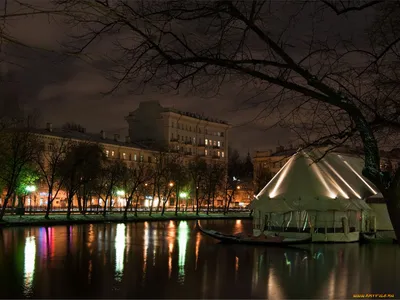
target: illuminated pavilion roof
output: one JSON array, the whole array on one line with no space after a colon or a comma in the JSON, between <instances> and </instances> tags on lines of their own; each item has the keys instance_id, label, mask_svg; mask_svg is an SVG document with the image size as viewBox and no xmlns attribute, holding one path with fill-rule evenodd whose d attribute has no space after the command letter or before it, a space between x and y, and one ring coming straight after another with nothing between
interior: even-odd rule
<instances>
[{"instance_id":1,"label":"illuminated pavilion roof","mask_svg":"<svg viewBox=\"0 0 400 300\"><path fill-rule=\"evenodd\" d=\"M372 183L362 176L363 160L357 157L343 154L333 153L329 153L317 162L313 162L324 155L321 151L315 149L308 152L303 151L299 152L292 156L282 168L260 192L249 207L272 212L286 212L294 210L315 210L319 211L334 210L358 210L369 209L369 206L365 203L364 199L376 194L377 190Z\"/></svg>"}]
</instances>

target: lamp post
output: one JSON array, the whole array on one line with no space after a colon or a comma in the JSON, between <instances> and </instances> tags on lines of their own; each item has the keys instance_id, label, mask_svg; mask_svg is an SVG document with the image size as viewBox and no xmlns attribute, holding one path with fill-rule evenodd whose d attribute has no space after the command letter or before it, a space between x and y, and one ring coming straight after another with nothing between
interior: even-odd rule
<instances>
[{"instance_id":1,"label":"lamp post","mask_svg":"<svg viewBox=\"0 0 400 300\"><path fill-rule=\"evenodd\" d=\"M117 190L116 195L117 193L120 209L120 211L122 207L121 204L121 200L120 198L125 195L125 191L123 190Z\"/></svg>"},{"instance_id":2,"label":"lamp post","mask_svg":"<svg viewBox=\"0 0 400 300\"><path fill-rule=\"evenodd\" d=\"M25 187L25 189L27 193L28 195L29 193L29 206L31 212L32 210L32 201L31 197L33 196L30 194L36 191L36 186L32 185L29 185Z\"/></svg>"},{"instance_id":3,"label":"lamp post","mask_svg":"<svg viewBox=\"0 0 400 300\"><path fill-rule=\"evenodd\" d=\"M186 200L187 195L189 195L185 192L181 192L179 195L180 198ZM185 211L187 210L187 202L185 202L184 212Z\"/></svg>"}]
</instances>

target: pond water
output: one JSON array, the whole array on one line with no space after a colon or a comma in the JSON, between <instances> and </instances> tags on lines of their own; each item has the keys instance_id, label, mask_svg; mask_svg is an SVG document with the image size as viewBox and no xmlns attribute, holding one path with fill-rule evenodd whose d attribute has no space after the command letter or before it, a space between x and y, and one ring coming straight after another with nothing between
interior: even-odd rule
<instances>
[{"instance_id":1,"label":"pond water","mask_svg":"<svg viewBox=\"0 0 400 300\"><path fill-rule=\"evenodd\" d=\"M271 299L292 298L316 298L320 299L351 298L353 294L368 293L387 293L400 297L400 248L395 245L365 245L353 244L307 245L297 248L279 248L241 245L224 245L197 232L193 221L169 221L121 224L107 224L43 227L19 227L0 230L0 297L5 298L209 298L267 298ZM213 220L201 222L203 227L234 233L251 230L251 220Z\"/></svg>"}]
</instances>

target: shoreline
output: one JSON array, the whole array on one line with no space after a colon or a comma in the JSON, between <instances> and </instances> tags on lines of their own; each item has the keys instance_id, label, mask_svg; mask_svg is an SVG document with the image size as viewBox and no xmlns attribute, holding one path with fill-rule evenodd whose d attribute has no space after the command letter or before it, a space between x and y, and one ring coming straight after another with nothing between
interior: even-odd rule
<instances>
[{"instance_id":1,"label":"shoreline","mask_svg":"<svg viewBox=\"0 0 400 300\"><path fill-rule=\"evenodd\" d=\"M44 214L39 215L11 216L4 216L3 221L0 222L0 229L5 228L27 226L46 226L69 225L112 223L123 223L146 222L153 221L158 222L162 221L181 220L223 220L246 219L251 220L252 218L247 211L246 213L229 213L225 215L216 213L213 213L209 215L203 214L195 215L194 213L180 214L176 216L173 214L166 214L162 216L159 214L154 214L150 216L147 214L140 214L136 217L132 214L127 216L127 219L123 219L122 214L117 213L104 217L101 215L87 215L85 216L77 214L71 215L70 219L67 219L66 215L50 215L50 219L44 219Z\"/></svg>"}]
</instances>

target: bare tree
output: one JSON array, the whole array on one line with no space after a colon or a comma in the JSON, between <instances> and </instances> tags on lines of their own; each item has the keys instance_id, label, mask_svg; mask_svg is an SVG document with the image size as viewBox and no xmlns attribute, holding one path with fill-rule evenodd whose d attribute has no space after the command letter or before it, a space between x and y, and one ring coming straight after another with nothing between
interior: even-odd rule
<instances>
[{"instance_id":1,"label":"bare tree","mask_svg":"<svg viewBox=\"0 0 400 300\"><path fill-rule=\"evenodd\" d=\"M204 160L200 158L196 158L195 160L189 162L188 171L189 177L191 182L192 188L194 195L194 197L193 208L195 204L196 206L196 215L198 215L201 204L202 194L204 182L204 176L206 172L207 168L207 164Z\"/></svg>"},{"instance_id":2,"label":"bare tree","mask_svg":"<svg viewBox=\"0 0 400 300\"><path fill-rule=\"evenodd\" d=\"M79 142L74 144L69 147L61 163L60 172L62 177L64 178L63 183L64 187L67 191L67 217L70 218L74 195L75 197L84 183L93 180L93 170L97 171L99 166L104 158L104 153L103 148L96 144ZM79 198L78 200L78 205L81 213L82 211L82 204Z\"/></svg>"},{"instance_id":3,"label":"bare tree","mask_svg":"<svg viewBox=\"0 0 400 300\"><path fill-rule=\"evenodd\" d=\"M127 166L123 161L119 160L114 160L110 161L108 160L104 162L103 167L100 172L99 176L97 176L97 188L99 199L102 198L104 204L103 209L103 215L105 218L107 211L107 204L109 204L109 210L112 211L113 201L113 197L115 194L117 188L123 185L124 178L127 172Z\"/></svg>"},{"instance_id":4,"label":"bare tree","mask_svg":"<svg viewBox=\"0 0 400 300\"><path fill-rule=\"evenodd\" d=\"M88 30L78 37L79 43L71 50L75 53L85 53L95 41L105 36L112 36L117 47L113 53L114 74L117 79L116 89L122 84L135 82L146 83L151 81L178 89L185 84L190 84L192 89L201 90L206 83L208 90L218 91L220 84L228 80L236 80L262 92L268 89L271 96L263 104L269 113L278 112L282 117L293 118L294 123L308 133L307 144L316 144L329 139L340 145L354 138L362 143L365 157L364 175L376 185L387 201L388 211L397 236L400 241L400 210L399 199L400 169L389 180L383 179L380 167L379 142L381 135L391 134L396 136L400 127L398 103L396 94L390 93L389 83L398 82L397 69L393 68L399 60L396 50L400 40L397 25L399 6L397 2L359 1L336 2L332 1L305 2L255 1L181 1L174 0L161 2L145 1L130 3L120 0L95 2L80 0L74 2L59 0L57 2L71 18L71 23ZM344 37L342 32L327 29L329 18L345 23L355 19L346 15L367 12L377 10L377 20L386 26L382 39L372 39L366 43L361 37L365 32L356 32L358 42L350 36ZM296 32L296 25L307 21L309 26L302 32ZM307 112L307 119L302 121L293 117ZM301 34L304 38L299 40Z\"/></svg>"},{"instance_id":5,"label":"bare tree","mask_svg":"<svg viewBox=\"0 0 400 300\"><path fill-rule=\"evenodd\" d=\"M269 169L261 167L259 167L255 168L254 174L254 178L253 182L254 192L256 193L260 192L263 187L273 178L272 173Z\"/></svg>"},{"instance_id":6,"label":"bare tree","mask_svg":"<svg viewBox=\"0 0 400 300\"><path fill-rule=\"evenodd\" d=\"M9 130L1 132L1 141L0 160L2 168L0 174L0 180L2 185L6 190L6 194L3 200L3 205L0 214L0 221L3 218L6 208L11 197L15 194L21 179L24 169L33 164L38 148L37 138L30 132L26 130L10 129Z\"/></svg>"},{"instance_id":7,"label":"bare tree","mask_svg":"<svg viewBox=\"0 0 400 300\"><path fill-rule=\"evenodd\" d=\"M204 174L205 176L204 181L205 179L204 185L205 183L205 192L207 204L207 214L209 214L210 208L210 204L212 204L212 208L214 211L215 205L215 197L217 193L218 187L220 187L226 175L226 170L222 164L208 164Z\"/></svg>"},{"instance_id":8,"label":"bare tree","mask_svg":"<svg viewBox=\"0 0 400 300\"><path fill-rule=\"evenodd\" d=\"M63 160L71 145L70 140L65 139L61 139L53 142L47 143L49 144L43 143L41 145L40 151L38 151L36 157L36 161L39 170L40 178L44 180L47 186L48 193L47 194L47 205L45 217L46 219L49 218L50 209L54 200L57 196L61 188L63 187L65 178L60 170L62 165Z\"/></svg>"},{"instance_id":9,"label":"bare tree","mask_svg":"<svg viewBox=\"0 0 400 300\"><path fill-rule=\"evenodd\" d=\"M122 186L125 192L127 201L124 211L124 217L126 220L127 216L128 208L131 207L133 199L136 194L137 199L135 209L135 213L137 213L137 207L140 195L140 191L138 189L143 185L150 179L152 175L148 166L144 162L140 162L135 165L131 165L127 167L125 176L123 178L122 182Z\"/></svg>"}]
</instances>

